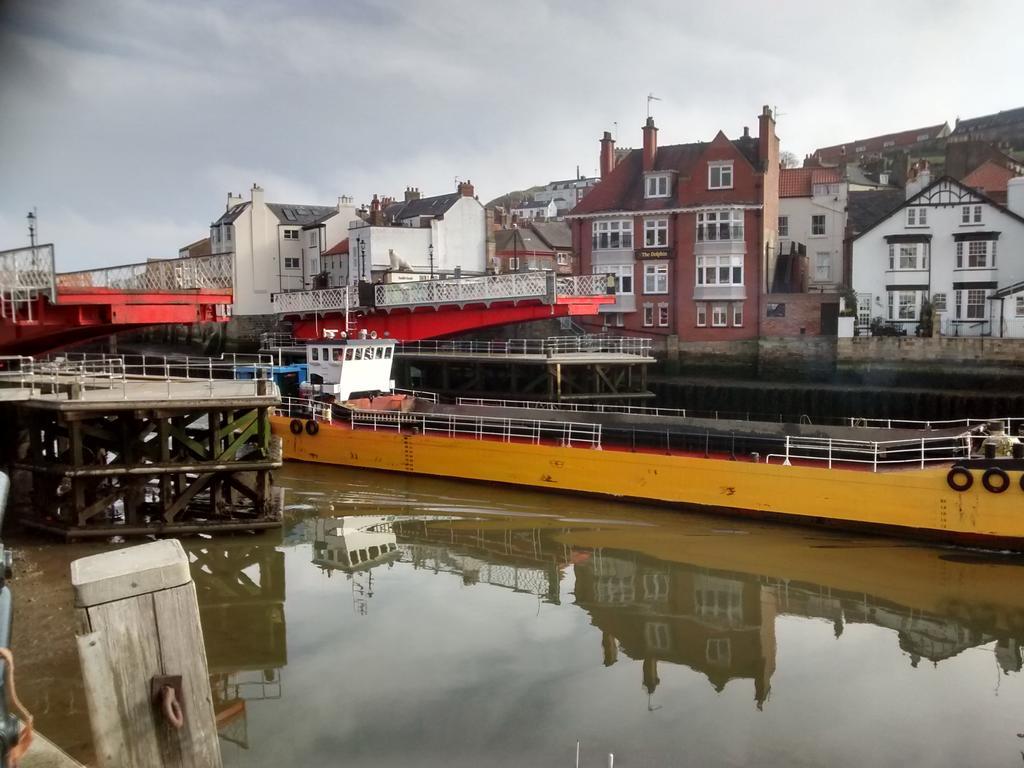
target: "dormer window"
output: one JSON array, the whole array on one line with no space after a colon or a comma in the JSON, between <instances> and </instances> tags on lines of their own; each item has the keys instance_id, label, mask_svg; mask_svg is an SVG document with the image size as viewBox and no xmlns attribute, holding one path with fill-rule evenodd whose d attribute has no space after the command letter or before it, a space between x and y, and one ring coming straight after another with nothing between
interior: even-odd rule
<instances>
[{"instance_id":1,"label":"dormer window","mask_svg":"<svg viewBox=\"0 0 1024 768\"><path fill-rule=\"evenodd\" d=\"M669 196L669 177L666 173L662 175L652 175L647 177L646 182L646 198L657 198Z\"/></svg>"},{"instance_id":2,"label":"dormer window","mask_svg":"<svg viewBox=\"0 0 1024 768\"><path fill-rule=\"evenodd\" d=\"M927 208L923 207L910 207L906 209L906 227L922 227L927 226Z\"/></svg>"},{"instance_id":3,"label":"dormer window","mask_svg":"<svg viewBox=\"0 0 1024 768\"><path fill-rule=\"evenodd\" d=\"M709 162L708 169L708 189L731 189L733 186L733 161Z\"/></svg>"}]
</instances>

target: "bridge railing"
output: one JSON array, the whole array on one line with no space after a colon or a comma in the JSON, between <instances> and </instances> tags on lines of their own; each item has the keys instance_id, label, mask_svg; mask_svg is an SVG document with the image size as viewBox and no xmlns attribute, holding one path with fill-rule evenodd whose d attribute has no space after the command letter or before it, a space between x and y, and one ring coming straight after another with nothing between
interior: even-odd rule
<instances>
[{"instance_id":1,"label":"bridge railing","mask_svg":"<svg viewBox=\"0 0 1024 768\"><path fill-rule=\"evenodd\" d=\"M358 290L356 286L349 286L307 291L293 291L277 293L272 298L272 305L276 313L281 314L333 311L345 311L359 307Z\"/></svg>"},{"instance_id":2,"label":"bridge railing","mask_svg":"<svg viewBox=\"0 0 1024 768\"><path fill-rule=\"evenodd\" d=\"M396 349L396 354L415 355L449 355L468 354L505 357L524 355L536 355L589 354L595 353L636 355L642 357L651 357L651 339L597 335L578 336L554 336L541 339L514 339L494 341L466 340L425 340L400 344Z\"/></svg>"},{"instance_id":3,"label":"bridge railing","mask_svg":"<svg viewBox=\"0 0 1024 768\"><path fill-rule=\"evenodd\" d=\"M0 251L0 317L14 319L22 310L29 313L26 319L32 320L32 304L37 297L45 296L52 302L55 297L54 266L54 253L52 243L30 247Z\"/></svg>"},{"instance_id":4,"label":"bridge railing","mask_svg":"<svg viewBox=\"0 0 1024 768\"><path fill-rule=\"evenodd\" d=\"M56 275L56 289L78 290L96 288L150 292L171 292L203 289L232 290L233 256L229 252L208 255L165 260L157 259L146 262L112 267L63 273Z\"/></svg>"},{"instance_id":5,"label":"bridge railing","mask_svg":"<svg viewBox=\"0 0 1024 768\"><path fill-rule=\"evenodd\" d=\"M607 295L610 289L607 275L602 274L564 277L557 277L552 271L537 271L525 273L519 273L372 285L373 307L382 309L450 304L485 303L499 301L525 299L538 299L552 302L558 297ZM361 306L357 286L344 287L306 291L283 292L275 295L272 300L275 313L280 314L345 311Z\"/></svg>"}]
</instances>

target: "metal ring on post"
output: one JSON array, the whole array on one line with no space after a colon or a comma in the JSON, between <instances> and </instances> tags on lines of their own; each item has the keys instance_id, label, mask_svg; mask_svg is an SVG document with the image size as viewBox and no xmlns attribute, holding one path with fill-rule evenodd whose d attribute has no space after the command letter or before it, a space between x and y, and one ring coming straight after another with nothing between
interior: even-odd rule
<instances>
[{"instance_id":1,"label":"metal ring on post","mask_svg":"<svg viewBox=\"0 0 1024 768\"><path fill-rule=\"evenodd\" d=\"M184 717L182 708L174 688L170 686L164 686L160 693L162 713L169 724L176 729L181 729L184 724Z\"/></svg>"}]
</instances>

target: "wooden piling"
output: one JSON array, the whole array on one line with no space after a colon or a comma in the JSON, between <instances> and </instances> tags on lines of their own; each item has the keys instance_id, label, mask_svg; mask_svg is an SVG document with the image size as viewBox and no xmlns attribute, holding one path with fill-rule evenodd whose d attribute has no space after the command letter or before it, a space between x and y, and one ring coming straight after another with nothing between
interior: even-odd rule
<instances>
[{"instance_id":1,"label":"wooden piling","mask_svg":"<svg viewBox=\"0 0 1024 768\"><path fill-rule=\"evenodd\" d=\"M222 765L195 587L190 574L187 556L178 540L168 539L79 559L70 566L81 635L78 644L94 743L100 768L218 768ZM152 683L175 685L174 679L180 677L177 696L183 711L183 726L176 730L163 714Z\"/></svg>"}]
</instances>

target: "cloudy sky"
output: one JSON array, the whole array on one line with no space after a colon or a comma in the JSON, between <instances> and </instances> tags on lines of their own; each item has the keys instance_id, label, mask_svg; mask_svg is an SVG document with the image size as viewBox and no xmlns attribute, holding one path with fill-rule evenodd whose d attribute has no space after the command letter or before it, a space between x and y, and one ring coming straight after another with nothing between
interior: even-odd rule
<instances>
[{"instance_id":1,"label":"cloudy sky","mask_svg":"<svg viewBox=\"0 0 1024 768\"><path fill-rule=\"evenodd\" d=\"M653 107L662 144L709 139L720 128L733 137L755 123L762 104L777 106L783 147L800 155L818 146L1022 106L1019 53L999 30L1024 28L1024 1L744 2L721 3L521 0L517 2L402 0L173 0L0 0L0 249L27 243L25 213L38 207L41 238L55 243L59 269L70 269L172 256L180 246L206 234L209 222L222 213L227 191L246 192L257 181L271 201L332 205L342 193L366 202L373 193L397 195L409 184L433 195L453 190L455 177L472 179L483 201L517 188L596 171L599 135L617 126L620 145L638 145L648 92L663 98Z\"/></svg>"}]
</instances>

